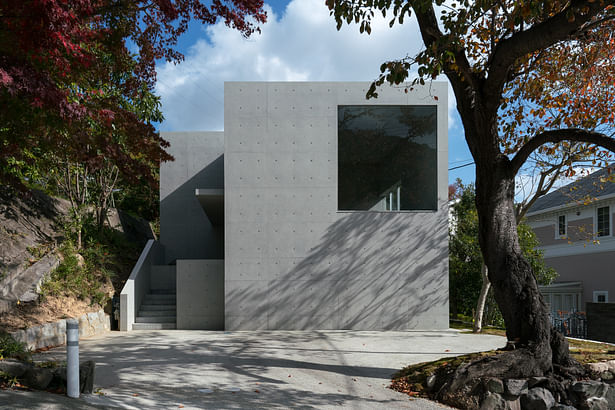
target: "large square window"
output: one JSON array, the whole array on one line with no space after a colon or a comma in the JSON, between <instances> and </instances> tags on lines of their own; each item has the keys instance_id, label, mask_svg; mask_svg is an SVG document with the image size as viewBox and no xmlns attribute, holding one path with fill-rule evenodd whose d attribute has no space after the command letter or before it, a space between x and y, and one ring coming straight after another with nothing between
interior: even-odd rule
<instances>
[{"instance_id":1,"label":"large square window","mask_svg":"<svg viewBox=\"0 0 615 410\"><path fill-rule=\"evenodd\" d=\"M338 210L396 211L411 210L437 210L437 108L433 105L344 105L338 107Z\"/></svg>"}]
</instances>

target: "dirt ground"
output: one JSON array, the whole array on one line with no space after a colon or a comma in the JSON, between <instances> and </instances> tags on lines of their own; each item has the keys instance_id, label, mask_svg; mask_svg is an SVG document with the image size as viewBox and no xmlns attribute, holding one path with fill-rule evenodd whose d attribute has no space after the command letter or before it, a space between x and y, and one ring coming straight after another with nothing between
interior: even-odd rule
<instances>
[{"instance_id":1,"label":"dirt ground","mask_svg":"<svg viewBox=\"0 0 615 410\"><path fill-rule=\"evenodd\" d=\"M102 307L98 305L92 305L87 301L65 296L61 297L51 296L47 296L44 302L38 303L22 303L18 305L10 311L0 315L0 331L12 332L30 327L53 322L61 319L78 317L85 313L99 310Z\"/></svg>"}]
</instances>

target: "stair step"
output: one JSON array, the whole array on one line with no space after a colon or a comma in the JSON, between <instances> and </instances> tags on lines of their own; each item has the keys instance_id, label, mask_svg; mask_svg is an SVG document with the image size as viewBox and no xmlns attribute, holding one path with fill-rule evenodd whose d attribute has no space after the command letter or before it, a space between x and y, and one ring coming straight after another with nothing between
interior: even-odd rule
<instances>
[{"instance_id":1,"label":"stair step","mask_svg":"<svg viewBox=\"0 0 615 410\"><path fill-rule=\"evenodd\" d=\"M149 294L152 295L176 295L176 290L174 289L151 289Z\"/></svg>"},{"instance_id":2,"label":"stair step","mask_svg":"<svg viewBox=\"0 0 615 410\"><path fill-rule=\"evenodd\" d=\"M144 316L146 317L138 316L134 319L136 323L176 323L176 316L174 315L172 316Z\"/></svg>"},{"instance_id":3,"label":"stair step","mask_svg":"<svg viewBox=\"0 0 615 410\"><path fill-rule=\"evenodd\" d=\"M152 311L171 310L176 311L176 305L174 304L142 304L140 308L141 311Z\"/></svg>"},{"instance_id":4,"label":"stair step","mask_svg":"<svg viewBox=\"0 0 615 410\"><path fill-rule=\"evenodd\" d=\"M134 329L132 330L165 330L176 329L176 324L174 323L134 323L132 328Z\"/></svg>"},{"instance_id":5,"label":"stair step","mask_svg":"<svg viewBox=\"0 0 615 410\"><path fill-rule=\"evenodd\" d=\"M156 317L165 316L169 317L172 316L176 317L176 311L175 309L165 310L143 310L143 306L142 308L137 315L139 317Z\"/></svg>"},{"instance_id":6,"label":"stair step","mask_svg":"<svg viewBox=\"0 0 615 410\"><path fill-rule=\"evenodd\" d=\"M176 300L176 295L157 295L149 294L147 295L146 295L142 303L147 305L152 304L175 304Z\"/></svg>"}]
</instances>

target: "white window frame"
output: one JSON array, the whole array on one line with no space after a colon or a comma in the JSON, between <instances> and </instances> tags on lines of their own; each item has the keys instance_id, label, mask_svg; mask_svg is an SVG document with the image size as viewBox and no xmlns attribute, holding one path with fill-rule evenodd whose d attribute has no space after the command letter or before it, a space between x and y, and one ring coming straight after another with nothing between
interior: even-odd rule
<instances>
[{"instance_id":1,"label":"white window frame","mask_svg":"<svg viewBox=\"0 0 615 410\"><path fill-rule=\"evenodd\" d=\"M555 233L555 239L561 239L565 237L567 237L567 233L568 229L567 230L568 223L568 219L566 214L562 214L557 216L556 222ZM564 232L562 235L559 231L560 225L560 218L564 217Z\"/></svg>"},{"instance_id":2,"label":"white window frame","mask_svg":"<svg viewBox=\"0 0 615 410\"><path fill-rule=\"evenodd\" d=\"M600 291L593 291L593 302L596 303L609 303L608 295L608 291L604 290ZM598 297L600 296L605 296L605 301L603 302L598 302Z\"/></svg>"},{"instance_id":3,"label":"white window frame","mask_svg":"<svg viewBox=\"0 0 615 410\"><path fill-rule=\"evenodd\" d=\"M596 207L595 216L595 222L594 226L595 226L594 230L596 238L601 238L608 237L612 236L612 217L610 209L610 205L606 205L604 206L600 206ZM598 224L598 210L603 208L607 208L608 222L609 230L609 234L607 235L599 235Z\"/></svg>"},{"instance_id":4,"label":"white window frame","mask_svg":"<svg viewBox=\"0 0 615 410\"><path fill-rule=\"evenodd\" d=\"M400 205L401 185L397 185L394 189L385 194L382 198L384 201L385 207L384 205L384 210L388 212L396 212L400 211Z\"/></svg>"}]
</instances>

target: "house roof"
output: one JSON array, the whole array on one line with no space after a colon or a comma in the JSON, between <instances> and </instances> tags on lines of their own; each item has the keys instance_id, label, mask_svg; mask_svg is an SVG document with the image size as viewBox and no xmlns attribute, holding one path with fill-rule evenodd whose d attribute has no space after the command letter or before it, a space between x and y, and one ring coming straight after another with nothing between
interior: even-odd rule
<instances>
[{"instance_id":1,"label":"house roof","mask_svg":"<svg viewBox=\"0 0 615 410\"><path fill-rule=\"evenodd\" d=\"M538 199L529 210L527 214L534 214L544 210L560 207L567 205L582 205L587 197L598 198L610 195L615 194L615 183L611 180L604 180L609 176L608 167L588 175L558 189ZM613 165L611 165L611 173L613 170Z\"/></svg>"}]
</instances>

